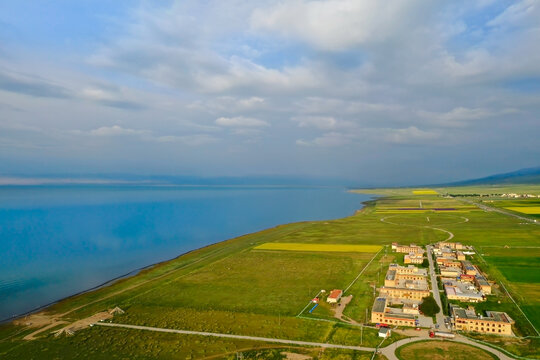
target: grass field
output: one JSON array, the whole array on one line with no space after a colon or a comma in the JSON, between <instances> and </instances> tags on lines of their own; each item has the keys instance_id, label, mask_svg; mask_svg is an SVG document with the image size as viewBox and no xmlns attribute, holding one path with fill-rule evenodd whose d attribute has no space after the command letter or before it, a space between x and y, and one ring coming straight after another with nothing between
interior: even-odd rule
<instances>
[{"instance_id":1,"label":"grass field","mask_svg":"<svg viewBox=\"0 0 540 360\"><path fill-rule=\"evenodd\" d=\"M360 328L340 323L334 318L330 307L321 306L312 314L301 318L296 316L321 289L346 288L362 270L362 275L347 291L354 296L343 314L362 324L368 316L375 296L372 286L381 286L388 263L398 260L385 246L395 242L424 245L447 239L450 231L456 241L472 245L481 253L474 259L494 282L503 282L529 319L540 329L540 291L538 275L540 252L540 227L501 213L482 211L457 199L434 195L413 196L410 189L387 189L385 197L367 203L366 207L355 215L341 219L287 224L206 247L146 270L133 277L119 281L110 286L65 300L47 309L46 315L73 322L118 305L127 313L115 316L114 321L129 324L312 341L361 345L373 347L379 342L375 329L365 329L362 336ZM39 358L112 358L201 358L215 356L222 358L234 357L235 351L244 349L254 356L259 351L279 359L279 349L269 349L259 342L153 333L122 329L89 328L78 332L72 337L54 337L45 331L32 341L25 341L21 338L35 330L20 325L9 324L0 326L0 359ZM534 330L503 290L496 285L494 292L478 309L507 311L516 321L515 331L519 335L535 335ZM534 357L536 342L532 339L511 343L494 339L487 339L523 356ZM369 354L346 351L333 350L322 353L314 351L314 358L369 358ZM464 213L435 211L403 212L399 208L453 208ZM314 350L296 349L312 354ZM394 334L390 342L400 338Z\"/></svg>"},{"instance_id":2,"label":"grass field","mask_svg":"<svg viewBox=\"0 0 540 360\"><path fill-rule=\"evenodd\" d=\"M340 244L317 244L295 243L280 243L274 242L272 243L266 243L253 248L257 250L275 250L294 251L317 252L345 252L349 253L353 252L364 253L376 253L383 247L379 245L362 245Z\"/></svg>"},{"instance_id":3,"label":"grass field","mask_svg":"<svg viewBox=\"0 0 540 360\"><path fill-rule=\"evenodd\" d=\"M441 341L422 341L403 346L397 349L396 354L399 359L406 360L489 360L498 359L495 356L479 348L464 344Z\"/></svg>"}]
</instances>

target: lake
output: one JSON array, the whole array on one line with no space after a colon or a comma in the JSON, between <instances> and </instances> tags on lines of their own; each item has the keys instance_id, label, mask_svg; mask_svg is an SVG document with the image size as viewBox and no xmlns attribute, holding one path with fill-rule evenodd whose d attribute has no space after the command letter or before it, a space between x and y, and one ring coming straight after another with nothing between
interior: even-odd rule
<instances>
[{"instance_id":1,"label":"lake","mask_svg":"<svg viewBox=\"0 0 540 360\"><path fill-rule=\"evenodd\" d=\"M370 199L369 195L352 194L341 188L262 187L176 186L22 186L18 187L0 187L0 252L2 256L0 263L0 319L6 319L95 286L145 266L175 257L182 253L213 243L285 223L309 220L334 219L350 215L362 207L361 202Z\"/></svg>"}]
</instances>

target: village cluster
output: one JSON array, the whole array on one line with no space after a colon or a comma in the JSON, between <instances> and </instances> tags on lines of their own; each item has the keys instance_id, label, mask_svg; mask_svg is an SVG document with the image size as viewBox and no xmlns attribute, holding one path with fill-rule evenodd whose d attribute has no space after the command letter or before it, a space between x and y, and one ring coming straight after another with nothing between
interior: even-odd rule
<instances>
[{"instance_id":1,"label":"village cluster","mask_svg":"<svg viewBox=\"0 0 540 360\"><path fill-rule=\"evenodd\" d=\"M438 277L442 283L445 294L450 303L447 307L451 318L444 321L449 329L490 334L507 335L512 335L511 327L514 322L506 313L493 311L486 311L484 315L476 313L474 307L463 308L455 303L478 303L486 300L486 296L490 295L492 291L492 285L478 267L467 260L467 256L474 255L474 250L459 243L449 242L440 242L432 247L432 253L426 256L434 256L439 272ZM379 290L379 295L374 302L371 315L371 322L380 326L394 326L427 327L433 325L432 318L424 316L420 310L420 306L426 297L431 295L428 279L428 270L411 264L423 264L425 250L421 247L413 244L409 245L400 245L394 242L391 249L399 253L407 253L404 257L404 266L391 263L385 277L384 284ZM436 282L432 287L438 291Z\"/></svg>"},{"instance_id":2,"label":"village cluster","mask_svg":"<svg viewBox=\"0 0 540 360\"><path fill-rule=\"evenodd\" d=\"M492 294L492 285L478 267L466 260L466 256L474 255L472 248L466 247L460 243L448 242L440 242L433 247L433 253L439 269L440 277L447 300L454 300L466 303L475 303L485 301L487 295ZM452 325L455 330L470 331L489 334L512 335L511 325L515 322L505 312L486 311L484 315L476 313L474 307L470 306L466 309L454 304L450 303L449 310L452 320Z\"/></svg>"}]
</instances>

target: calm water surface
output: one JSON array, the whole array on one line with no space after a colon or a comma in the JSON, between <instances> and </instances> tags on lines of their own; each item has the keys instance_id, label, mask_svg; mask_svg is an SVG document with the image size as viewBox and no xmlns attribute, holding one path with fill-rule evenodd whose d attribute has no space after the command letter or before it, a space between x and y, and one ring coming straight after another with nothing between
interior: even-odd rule
<instances>
[{"instance_id":1,"label":"calm water surface","mask_svg":"<svg viewBox=\"0 0 540 360\"><path fill-rule=\"evenodd\" d=\"M353 214L369 196L348 193L342 188L231 187L83 187L66 186L62 187L0 187L0 319L5 319L92 287L141 267L174 257L184 252L233 237L289 222L338 218Z\"/></svg>"}]
</instances>

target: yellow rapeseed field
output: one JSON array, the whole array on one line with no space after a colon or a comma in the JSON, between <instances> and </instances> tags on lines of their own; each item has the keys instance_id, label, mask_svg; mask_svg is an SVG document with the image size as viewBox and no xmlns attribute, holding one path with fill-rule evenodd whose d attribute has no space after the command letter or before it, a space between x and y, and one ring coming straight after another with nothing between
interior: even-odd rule
<instances>
[{"instance_id":1,"label":"yellow rapeseed field","mask_svg":"<svg viewBox=\"0 0 540 360\"><path fill-rule=\"evenodd\" d=\"M525 207L505 207L505 209L526 214L540 214L540 206L529 206Z\"/></svg>"},{"instance_id":2,"label":"yellow rapeseed field","mask_svg":"<svg viewBox=\"0 0 540 360\"><path fill-rule=\"evenodd\" d=\"M416 195L435 195L439 194L435 191L430 189L425 189L427 190L413 190L413 194Z\"/></svg>"},{"instance_id":3,"label":"yellow rapeseed field","mask_svg":"<svg viewBox=\"0 0 540 360\"><path fill-rule=\"evenodd\" d=\"M297 243L285 243L272 242L268 243L265 243L254 248L260 250L275 250L298 251L327 252L351 252L374 253L380 250L383 247L379 245L360 245L338 244L319 244Z\"/></svg>"}]
</instances>

